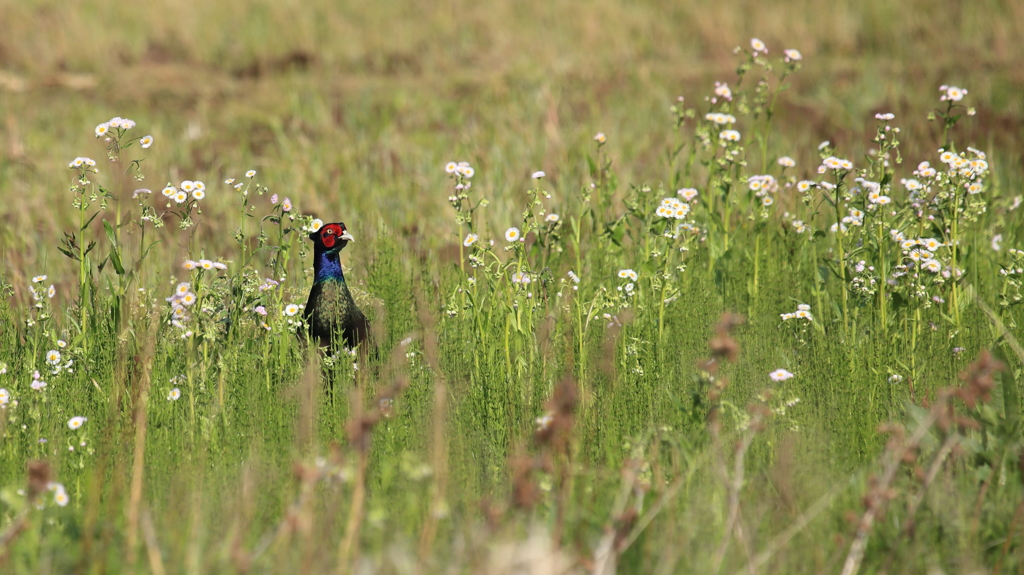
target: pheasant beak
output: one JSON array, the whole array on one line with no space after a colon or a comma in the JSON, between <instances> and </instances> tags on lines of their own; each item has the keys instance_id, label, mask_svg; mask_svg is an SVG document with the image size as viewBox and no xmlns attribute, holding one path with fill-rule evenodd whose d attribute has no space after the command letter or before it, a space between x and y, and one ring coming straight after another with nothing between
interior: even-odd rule
<instances>
[{"instance_id":1,"label":"pheasant beak","mask_svg":"<svg viewBox=\"0 0 1024 575\"><path fill-rule=\"evenodd\" d=\"M347 230L343 230L342 234L340 235L340 239L345 240L350 242L354 242L356 240L355 239Z\"/></svg>"}]
</instances>

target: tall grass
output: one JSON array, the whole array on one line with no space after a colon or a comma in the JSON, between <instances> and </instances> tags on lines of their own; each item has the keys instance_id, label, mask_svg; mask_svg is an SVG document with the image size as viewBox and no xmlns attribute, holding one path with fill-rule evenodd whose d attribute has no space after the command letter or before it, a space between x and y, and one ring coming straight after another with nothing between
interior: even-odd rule
<instances>
[{"instance_id":1,"label":"tall grass","mask_svg":"<svg viewBox=\"0 0 1024 575\"><path fill-rule=\"evenodd\" d=\"M363 11L229 2L189 6L174 20L161 3L133 12L91 2L47 25L64 32L45 45L23 31L49 21L47 4L1 7L13 33L0 41L11 70L1 77L10 93L0 185L5 191L0 317L0 570L21 573L106 572L638 572L913 571L1020 568L1021 503L1019 373L1020 203L1016 132L993 126L1018 122L1020 104L1007 95L1020 78L968 72L967 58L934 49L954 32L987 63L1014 61L1022 18L1014 6L993 7L994 22L972 10L935 12L917 37L895 23L919 17L917 3L836 5L827 17L806 7L594 4L580 14L576 6L381 6ZM311 282L306 231L342 219L357 238L341 256L357 301L373 322L373 354L322 353L306 340L299 311ZM133 117L138 125L93 138L93 126L116 113ZM749 40L749 22L757 22L768 52ZM964 97L938 87L952 82L970 89Z\"/></svg>"}]
</instances>

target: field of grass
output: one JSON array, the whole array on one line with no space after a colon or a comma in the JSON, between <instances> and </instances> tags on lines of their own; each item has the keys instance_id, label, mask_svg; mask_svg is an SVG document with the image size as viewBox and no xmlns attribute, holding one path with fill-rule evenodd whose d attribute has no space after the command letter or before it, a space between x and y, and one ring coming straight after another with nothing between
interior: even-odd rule
<instances>
[{"instance_id":1,"label":"field of grass","mask_svg":"<svg viewBox=\"0 0 1024 575\"><path fill-rule=\"evenodd\" d=\"M1021 422L1020 286L1024 271L1024 71L1024 5L1012 2L665 2L374 3L160 0L142 4L0 0L0 385L0 573L804 573L1019 572L1024 566L1024 441ZM348 282L373 325L373 352L318 354L300 321L312 278L311 228L342 220L357 240L341 252Z\"/></svg>"}]
</instances>

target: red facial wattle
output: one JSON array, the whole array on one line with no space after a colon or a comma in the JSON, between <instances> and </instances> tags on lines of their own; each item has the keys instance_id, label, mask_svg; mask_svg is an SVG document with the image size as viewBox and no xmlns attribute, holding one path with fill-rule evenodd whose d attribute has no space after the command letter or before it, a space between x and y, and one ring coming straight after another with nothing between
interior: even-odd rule
<instances>
[{"instance_id":1,"label":"red facial wattle","mask_svg":"<svg viewBox=\"0 0 1024 575\"><path fill-rule=\"evenodd\" d=\"M340 226L333 224L326 226L320 232L321 241L325 247L329 249L333 248L340 237L345 232Z\"/></svg>"}]
</instances>

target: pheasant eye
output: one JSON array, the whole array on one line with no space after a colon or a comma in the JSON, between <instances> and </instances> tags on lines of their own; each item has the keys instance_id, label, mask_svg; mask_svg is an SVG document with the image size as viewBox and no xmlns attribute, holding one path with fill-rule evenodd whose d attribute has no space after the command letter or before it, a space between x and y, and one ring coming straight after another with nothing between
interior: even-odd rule
<instances>
[{"instance_id":1,"label":"pheasant eye","mask_svg":"<svg viewBox=\"0 0 1024 575\"><path fill-rule=\"evenodd\" d=\"M325 233L329 234L333 234L334 232L334 230L330 228L328 228Z\"/></svg>"}]
</instances>

